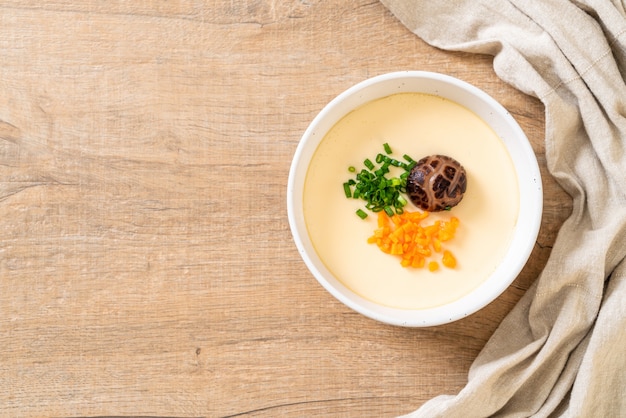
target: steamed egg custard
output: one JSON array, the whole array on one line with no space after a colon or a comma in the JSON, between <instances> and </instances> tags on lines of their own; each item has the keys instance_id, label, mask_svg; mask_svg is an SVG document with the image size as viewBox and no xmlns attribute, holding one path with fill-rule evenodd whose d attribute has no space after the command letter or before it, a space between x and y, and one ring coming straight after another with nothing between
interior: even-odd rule
<instances>
[{"instance_id":1,"label":"steamed egg custard","mask_svg":"<svg viewBox=\"0 0 626 418\"><path fill-rule=\"evenodd\" d=\"M507 252L519 212L519 187L512 161L502 141L484 121L468 109L454 102L437 96L418 93L397 93L365 104L345 116L330 129L317 148L311 160L305 181L303 200L305 222L313 245L322 262L344 285L363 298L390 307L404 309L424 309L449 303L467 294L490 276ZM352 176L347 167L363 168L363 160L381 152L382 144L389 144L395 156L409 155L416 160L429 155L448 155L463 164L467 175L467 189L461 202L448 211L430 213L424 222L447 221L453 216L460 220L454 239L444 245L456 256L456 268L441 268L432 273L426 268L404 268L396 257L385 253L367 241L377 227L377 214L365 210L363 200L346 198L341 184ZM370 215L363 220L355 214L360 208ZM408 211L422 211L410 202L404 208Z\"/></svg>"}]
</instances>

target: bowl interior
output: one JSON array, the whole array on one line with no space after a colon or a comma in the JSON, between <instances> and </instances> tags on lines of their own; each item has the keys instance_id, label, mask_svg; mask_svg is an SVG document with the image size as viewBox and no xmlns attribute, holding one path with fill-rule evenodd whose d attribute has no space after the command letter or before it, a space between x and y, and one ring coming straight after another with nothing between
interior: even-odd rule
<instances>
[{"instance_id":1,"label":"bowl interior","mask_svg":"<svg viewBox=\"0 0 626 418\"><path fill-rule=\"evenodd\" d=\"M511 115L496 101L478 88L452 77L436 73L416 71L406 71L386 74L366 80L343 92L322 109L304 133L295 153L289 174L287 196L289 222L296 245L307 267L323 287L344 304L367 317L393 325L408 326L433 326L455 321L475 312L488 304L500 295L518 275L529 257L537 237L541 221L543 198L542 183L536 157L524 133ZM501 139L511 157L519 184L519 215L510 246L499 266L485 281L471 292L449 304L432 308L415 310L393 308L379 305L357 295L336 279L319 258L308 235L303 213L303 193L308 165L321 140L338 121L351 111L368 102L397 93L424 93L439 96L457 103L472 111L487 123Z\"/></svg>"}]
</instances>

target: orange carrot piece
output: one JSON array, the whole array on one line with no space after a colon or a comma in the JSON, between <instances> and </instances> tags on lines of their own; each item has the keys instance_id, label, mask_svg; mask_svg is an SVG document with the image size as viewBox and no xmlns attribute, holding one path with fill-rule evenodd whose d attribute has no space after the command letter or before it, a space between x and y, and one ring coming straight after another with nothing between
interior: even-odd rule
<instances>
[{"instance_id":1,"label":"orange carrot piece","mask_svg":"<svg viewBox=\"0 0 626 418\"><path fill-rule=\"evenodd\" d=\"M380 250L388 254L399 256L403 267L424 268L427 264L429 271L436 271L440 267L438 262L434 261L425 262L430 257L435 253L444 253L441 262L446 268L455 268L457 264L455 257L450 251L443 249L443 243L453 239L460 222L456 216L447 221L436 221L430 225L424 226L420 223L429 216L429 212L411 212L406 210L401 214L395 214L390 217L383 211L378 213L377 226L372 236L368 238L367 242L378 246Z\"/></svg>"},{"instance_id":2,"label":"orange carrot piece","mask_svg":"<svg viewBox=\"0 0 626 418\"><path fill-rule=\"evenodd\" d=\"M456 259L453 254L449 251L445 250L443 254L442 260L442 264L447 267L450 268L455 268L457 263Z\"/></svg>"}]
</instances>

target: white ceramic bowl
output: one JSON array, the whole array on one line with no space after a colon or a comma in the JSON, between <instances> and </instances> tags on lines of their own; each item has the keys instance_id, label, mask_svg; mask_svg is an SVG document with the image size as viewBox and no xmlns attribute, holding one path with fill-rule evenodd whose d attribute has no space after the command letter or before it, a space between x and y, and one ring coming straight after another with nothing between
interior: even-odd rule
<instances>
[{"instance_id":1,"label":"white ceramic bowl","mask_svg":"<svg viewBox=\"0 0 626 418\"><path fill-rule=\"evenodd\" d=\"M516 278L526 263L535 243L541 222L543 203L542 183L536 157L524 133L511 115L495 100L479 89L456 78L436 73L417 71L403 71L380 75L364 81L343 92L322 109L304 133L294 155L288 179L287 202L289 223L296 246L307 267L322 286L341 302L356 311L368 317L388 324L413 327L434 326L458 320L479 310L501 295ZM426 93L442 97L457 103L472 111L487 123L502 140L512 160L519 184L519 213L512 240L503 260L491 275L472 291L459 299L441 306L423 309L398 309L380 305L363 298L346 287L327 269L315 250L307 231L303 211L303 191L309 163L316 149L326 133L342 118L357 107L376 99L403 92Z\"/></svg>"}]
</instances>

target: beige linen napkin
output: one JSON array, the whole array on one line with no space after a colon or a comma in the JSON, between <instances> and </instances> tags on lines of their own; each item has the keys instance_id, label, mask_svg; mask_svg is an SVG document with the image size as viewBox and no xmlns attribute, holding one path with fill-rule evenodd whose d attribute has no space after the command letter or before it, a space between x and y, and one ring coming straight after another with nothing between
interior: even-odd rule
<instances>
[{"instance_id":1,"label":"beige linen napkin","mask_svg":"<svg viewBox=\"0 0 626 418\"><path fill-rule=\"evenodd\" d=\"M626 159L626 13L622 1L598 0L572 1L560 0L460 0L443 2L428 0L381 0L396 17L421 38L439 48L495 55L493 65L498 76L518 89L541 100L546 110L546 151L549 171L573 198L573 212L561 228L545 269L515 308L504 320L474 362L469 372L467 385L457 395L442 395L428 402L409 416L420 417L562 417L626 417L626 262Z\"/></svg>"}]
</instances>

